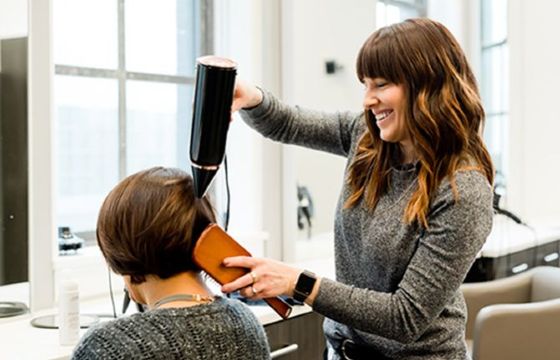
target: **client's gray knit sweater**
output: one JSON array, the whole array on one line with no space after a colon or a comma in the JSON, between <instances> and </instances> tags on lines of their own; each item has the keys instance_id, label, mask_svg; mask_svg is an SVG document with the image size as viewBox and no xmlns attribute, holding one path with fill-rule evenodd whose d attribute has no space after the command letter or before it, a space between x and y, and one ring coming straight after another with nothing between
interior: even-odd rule
<instances>
[{"instance_id":1,"label":"client's gray knit sweater","mask_svg":"<svg viewBox=\"0 0 560 360\"><path fill-rule=\"evenodd\" d=\"M403 212L416 186L417 170L414 165L392 167L389 191L381 197L375 211L367 209L364 203L348 209L342 208L351 193L345 181L336 211L335 230L335 257L337 282L323 278L313 309L328 317L323 327L330 347L337 349L344 337L372 347L389 357L399 359L464 359L468 357L464 340L466 309L459 287L490 231L492 222L491 188L485 177L478 171L459 171L454 175L460 200L455 202L450 182L442 183L431 203L428 216L428 230L403 222ZM245 121L265 136L286 143L296 144L348 157L346 170L352 159L360 136L366 128L362 114L340 113L328 114L286 106L266 92L260 106L240 112Z\"/></svg>"},{"instance_id":2,"label":"client's gray knit sweater","mask_svg":"<svg viewBox=\"0 0 560 360\"><path fill-rule=\"evenodd\" d=\"M236 300L217 298L213 303L184 308L163 308L136 314L113 321L102 323L90 329L84 336L74 351L72 359L162 359L166 360L177 359L207 359L211 360L222 359L270 359L268 343L263 328L247 306Z\"/></svg>"}]
</instances>

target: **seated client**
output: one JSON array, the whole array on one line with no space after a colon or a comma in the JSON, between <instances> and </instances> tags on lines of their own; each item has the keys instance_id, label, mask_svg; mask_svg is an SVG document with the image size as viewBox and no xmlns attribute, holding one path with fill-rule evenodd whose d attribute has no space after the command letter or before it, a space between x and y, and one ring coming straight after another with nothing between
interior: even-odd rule
<instances>
[{"instance_id":1,"label":"seated client","mask_svg":"<svg viewBox=\"0 0 560 360\"><path fill-rule=\"evenodd\" d=\"M74 350L72 359L270 359L269 348L264 330L250 309L239 301L213 295L204 282L200 270L191 260L192 249L203 229L216 218L208 198L195 199L192 176L178 169L155 167L132 175L123 180L109 193L100 210L97 226L97 241L108 264L113 271L123 276L126 287L133 300L147 307L147 311L96 325L87 332Z\"/></svg>"}]
</instances>

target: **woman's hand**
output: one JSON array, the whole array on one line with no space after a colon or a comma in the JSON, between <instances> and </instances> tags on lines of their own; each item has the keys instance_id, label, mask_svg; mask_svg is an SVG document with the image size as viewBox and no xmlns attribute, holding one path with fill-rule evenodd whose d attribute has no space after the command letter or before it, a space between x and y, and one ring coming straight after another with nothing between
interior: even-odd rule
<instances>
[{"instance_id":1,"label":"woman's hand","mask_svg":"<svg viewBox=\"0 0 560 360\"><path fill-rule=\"evenodd\" d=\"M255 86L244 81L238 79L235 84L234 92L233 97L233 101L231 111L233 113L243 108L250 108L259 105L263 99L263 95L261 90Z\"/></svg>"},{"instance_id":2,"label":"woman's hand","mask_svg":"<svg viewBox=\"0 0 560 360\"><path fill-rule=\"evenodd\" d=\"M302 270L291 267L283 263L270 259L249 257L245 256L225 258L223 264L227 267L240 267L249 269L250 272L229 283L222 286L221 291L225 293L229 293L238 290L242 296L253 299L274 297L281 295L293 296L293 290L298 277Z\"/></svg>"}]
</instances>

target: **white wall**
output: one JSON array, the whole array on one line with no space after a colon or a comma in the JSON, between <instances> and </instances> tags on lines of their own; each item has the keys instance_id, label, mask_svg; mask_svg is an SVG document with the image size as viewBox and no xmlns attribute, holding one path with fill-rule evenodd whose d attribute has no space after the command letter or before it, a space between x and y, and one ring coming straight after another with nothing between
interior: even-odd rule
<instances>
[{"instance_id":1,"label":"white wall","mask_svg":"<svg viewBox=\"0 0 560 360\"><path fill-rule=\"evenodd\" d=\"M350 7L348 2L343 0L283 0L282 5L282 69L283 99L290 104L326 111L361 111L363 88L357 79L355 72L355 62L358 51L364 41L374 31L375 13L375 2L370 0L354 0ZM344 158L315 151L289 146L284 149L284 176L285 184L284 237L288 239L305 238L308 232L297 232L297 201L296 184L308 186L314 199L315 213L313 236L333 230L334 211L343 180ZM285 249L286 257L291 260L298 260L315 254L298 254L296 249L288 243ZM325 64L326 60L333 60L343 68L335 74L325 74Z\"/></svg>"},{"instance_id":2,"label":"white wall","mask_svg":"<svg viewBox=\"0 0 560 360\"><path fill-rule=\"evenodd\" d=\"M560 130L560 113L557 108L560 96L560 90L558 86L560 82L560 43L557 38L560 28L557 15L560 11L560 3L555 1L541 0L526 1L520 0L509 0L508 26L510 51L510 82L511 90L510 105L511 113L509 174L509 206L529 220L536 223L553 223L560 226L560 148L559 144Z\"/></svg>"},{"instance_id":3,"label":"white wall","mask_svg":"<svg viewBox=\"0 0 560 360\"><path fill-rule=\"evenodd\" d=\"M361 109L363 91L355 74L355 62L357 53L363 42L374 31L375 13L375 2L370 0L353 0L351 7L345 0L283 0L283 7L283 80L284 98L287 102L330 111L342 109ZM338 73L331 75L325 74L325 61L333 59L344 68Z\"/></svg>"},{"instance_id":4,"label":"white wall","mask_svg":"<svg viewBox=\"0 0 560 360\"><path fill-rule=\"evenodd\" d=\"M272 143L249 128L239 117L235 116L229 130L227 155L229 163L229 175L232 195L230 229L234 235L239 234L239 238L246 238L243 234L264 231L269 235L264 243L258 241L259 237L248 236L257 242L244 244L254 255L264 255L278 259L282 257L282 174L281 170L282 158L280 145ZM214 9L216 17L215 28L216 41L214 53L232 58L238 62L238 78L257 84L279 95L281 91L280 76L280 0L238 0L234 3L228 0L214 0ZM220 198L225 199L223 182L217 188L222 190Z\"/></svg>"},{"instance_id":5,"label":"white wall","mask_svg":"<svg viewBox=\"0 0 560 360\"><path fill-rule=\"evenodd\" d=\"M258 181L262 172L260 156L261 152L254 150L260 147L261 140L255 133L250 131L242 121L236 118L230 125L228 136L227 152L232 200L231 206L230 229L234 231L246 231L258 229L262 229L262 214L260 200L262 182ZM214 9L217 19L215 23L215 32L217 39L214 53L231 58L238 62L238 77L251 81L260 81L259 77L261 64L259 56L260 50L258 38L260 31L258 20L260 12L260 4L252 0L242 0L232 3L226 0L216 0ZM225 191L219 194L218 200L225 200ZM223 181L217 188L223 190ZM248 203L254 206L244 206Z\"/></svg>"},{"instance_id":6,"label":"white wall","mask_svg":"<svg viewBox=\"0 0 560 360\"><path fill-rule=\"evenodd\" d=\"M9 38L14 38L27 36L28 32L28 26L27 13L28 7L27 0L0 0L0 39Z\"/></svg>"}]
</instances>

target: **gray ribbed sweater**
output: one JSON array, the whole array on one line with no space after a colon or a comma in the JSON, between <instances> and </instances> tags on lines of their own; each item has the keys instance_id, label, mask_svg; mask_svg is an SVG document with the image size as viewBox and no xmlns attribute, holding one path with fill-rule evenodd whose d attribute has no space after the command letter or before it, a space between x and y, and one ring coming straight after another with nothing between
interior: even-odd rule
<instances>
[{"instance_id":1,"label":"gray ribbed sweater","mask_svg":"<svg viewBox=\"0 0 560 360\"><path fill-rule=\"evenodd\" d=\"M414 165L393 167L391 174L391 188L379 201L375 211L368 210L363 203L351 209L342 208L351 193L345 182L336 210L335 231L335 257L337 282L323 278L313 309L326 316L324 328L328 343L336 349L343 338L351 338L356 342L372 346L387 356L397 359L468 359L464 337L466 318L466 307L459 287L490 231L492 222L491 188L485 177L477 171L459 171L455 176L460 198L456 203L449 182L442 183L430 206L428 220L430 229L424 232L420 227L403 223L403 212L415 187L417 173ZM259 106L241 112L245 121L263 135L274 140L329 152L347 157L347 170L354 154L359 137L366 128L362 114L343 113L329 114L285 106L266 91L263 101Z\"/></svg>"},{"instance_id":2,"label":"gray ribbed sweater","mask_svg":"<svg viewBox=\"0 0 560 360\"><path fill-rule=\"evenodd\" d=\"M229 359L270 359L268 343L264 330L250 309L239 301L221 298L217 298L213 303L184 308L163 308L136 314L100 324L88 330L75 349L71 359L160 359L165 360L178 359L206 359L210 360Z\"/></svg>"}]
</instances>

